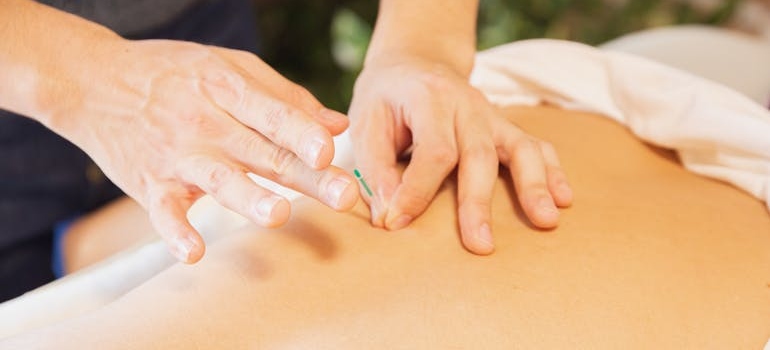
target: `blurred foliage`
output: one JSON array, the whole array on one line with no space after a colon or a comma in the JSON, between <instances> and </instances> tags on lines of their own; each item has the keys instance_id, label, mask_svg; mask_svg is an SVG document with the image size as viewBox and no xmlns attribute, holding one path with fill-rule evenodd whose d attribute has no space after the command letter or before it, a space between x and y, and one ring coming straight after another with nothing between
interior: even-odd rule
<instances>
[{"instance_id":1,"label":"blurred foliage","mask_svg":"<svg viewBox=\"0 0 770 350\"><path fill-rule=\"evenodd\" d=\"M261 57L288 78L306 87L326 105L343 112L347 110L355 78L361 67L376 16L378 2L370 0L288 0L277 1L256 0L258 21L263 42ZM646 28L666 25L692 23L720 25L728 19L740 0L717 1L713 7L699 8L681 0L481 0L478 27L478 48L482 49L517 40L543 37L573 40L595 45L627 33Z\"/></svg>"}]
</instances>

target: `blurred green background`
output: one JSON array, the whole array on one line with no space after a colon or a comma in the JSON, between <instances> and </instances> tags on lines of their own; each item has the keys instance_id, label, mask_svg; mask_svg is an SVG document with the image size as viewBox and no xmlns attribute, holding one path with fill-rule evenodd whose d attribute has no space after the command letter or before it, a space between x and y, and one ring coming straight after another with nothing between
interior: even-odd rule
<instances>
[{"instance_id":1,"label":"blurred green background","mask_svg":"<svg viewBox=\"0 0 770 350\"><path fill-rule=\"evenodd\" d=\"M355 78L360 69L376 16L378 0L255 0L262 41L262 58L290 79L306 87L328 107L345 112L348 107ZM678 0L481 0L478 27L478 48L483 49L521 39L546 37L571 40L592 44L599 44L626 33L657 26L690 23L718 25L725 23L741 0L712 1L710 6L695 6L690 1Z\"/></svg>"}]
</instances>

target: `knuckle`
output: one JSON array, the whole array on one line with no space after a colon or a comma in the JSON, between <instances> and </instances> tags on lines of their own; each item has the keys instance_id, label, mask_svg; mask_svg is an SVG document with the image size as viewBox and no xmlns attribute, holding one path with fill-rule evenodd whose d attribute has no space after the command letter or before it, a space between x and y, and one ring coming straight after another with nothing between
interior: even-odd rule
<instances>
[{"instance_id":1,"label":"knuckle","mask_svg":"<svg viewBox=\"0 0 770 350\"><path fill-rule=\"evenodd\" d=\"M205 174L205 178L207 191L213 194L219 193L226 184L235 176L236 170L228 166L222 165L215 165L206 170Z\"/></svg>"},{"instance_id":2,"label":"knuckle","mask_svg":"<svg viewBox=\"0 0 770 350\"><path fill-rule=\"evenodd\" d=\"M452 85L450 79L443 74L432 72L422 76L421 80L425 86L432 90L437 91L445 91L449 90Z\"/></svg>"},{"instance_id":3,"label":"knuckle","mask_svg":"<svg viewBox=\"0 0 770 350\"><path fill-rule=\"evenodd\" d=\"M244 102L245 100L245 80L239 73L231 69L216 68L208 70L203 73L203 78L209 88L210 87L216 89L217 95L227 97L227 100L235 103L240 108L246 107Z\"/></svg>"},{"instance_id":4,"label":"knuckle","mask_svg":"<svg viewBox=\"0 0 770 350\"><path fill-rule=\"evenodd\" d=\"M557 184L566 183L566 179L567 179L566 175L562 169L558 167L554 166L549 166L547 169L547 176L548 182L555 184Z\"/></svg>"},{"instance_id":5,"label":"knuckle","mask_svg":"<svg viewBox=\"0 0 770 350\"><path fill-rule=\"evenodd\" d=\"M475 143L470 145L463 150L463 158L471 160L484 160L497 159L496 151L492 144L484 143Z\"/></svg>"},{"instance_id":6,"label":"knuckle","mask_svg":"<svg viewBox=\"0 0 770 350\"><path fill-rule=\"evenodd\" d=\"M474 212L487 213L491 211L490 198L479 194L473 194L469 193L465 195L465 197L460 199L460 204L458 210L465 212Z\"/></svg>"},{"instance_id":7,"label":"knuckle","mask_svg":"<svg viewBox=\"0 0 770 350\"><path fill-rule=\"evenodd\" d=\"M168 208L172 206L176 200L172 194L168 192L159 192L154 194L151 200L153 204L153 210L158 210L162 208Z\"/></svg>"},{"instance_id":8,"label":"knuckle","mask_svg":"<svg viewBox=\"0 0 770 350\"><path fill-rule=\"evenodd\" d=\"M147 204L147 209L149 213L151 218L155 217L163 208L168 208L172 203L172 199L168 192L156 189L156 190L149 190L146 196Z\"/></svg>"},{"instance_id":9,"label":"knuckle","mask_svg":"<svg viewBox=\"0 0 770 350\"><path fill-rule=\"evenodd\" d=\"M264 119L263 124L264 126L260 132L269 139L274 140L281 134L285 120L286 120L289 113L288 107L284 104L277 101L273 101L262 107L262 116Z\"/></svg>"},{"instance_id":10,"label":"knuckle","mask_svg":"<svg viewBox=\"0 0 770 350\"><path fill-rule=\"evenodd\" d=\"M454 166L458 162L459 156L456 148L448 145L442 145L431 150L427 155L427 161L431 163L428 164L439 164L447 166Z\"/></svg>"},{"instance_id":11,"label":"knuckle","mask_svg":"<svg viewBox=\"0 0 770 350\"><path fill-rule=\"evenodd\" d=\"M522 137L512 142L512 147L515 154L519 154L536 150L540 147L539 146L536 141L530 138L526 137Z\"/></svg>"},{"instance_id":12,"label":"knuckle","mask_svg":"<svg viewBox=\"0 0 770 350\"><path fill-rule=\"evenodd\" d=\"M238 136L231 141L231 149L230 153L233 153L237 150L245 150L245 154L252 155L259 154L263 152L266 147L266 141L260 137L256 135L249 133L245 133Z\"/></svg>"},{"instance_id":13,"label":"knuckle","mask_svg":"<svg viewBox=\"0 0 770 350\"><path fill-rule=\"evenodd\" d=\"M320 106L320 102L318 102L314 96L305 88L297 85L293 85L288 89L287 94L287 98L292 101L301 105L305 105Z\"/></svg>"},{"instance_id":14,"label":"knuckle","mask_svg":"<svg viewBox=\"0 0 770 350\"><path fill-rule=\"evenodd\" d=\"M171 192L156 192L151 195L149 201L148 212L149 218L154 227L159 230L159 233L164 236L175 235L187 230L186 226L181 222L182 218L176 217L171 209L176 205L177 199Z\"/></svg>"},{"instance_id":15,"label":"knuckle","mask_svg":"<svg viewBox=\"0 0 770 350\"><path fill-rule=\"evenodd\" d=\"M244 164L248 165L251 164L252 157L258 157L261 155L271 151L273 144L254 131L249 129L246 130L234 132L229 135L223 143L225 145L223 151L228 155L234 159L240 160Z\"/></svg>"},{"instance_id":16,"label":"knuckle","mask_svg":"<svg viewBox=\"0 0 770 350\"><path fill-rule=\"evenodd\" d=\"M293 166L297 159L295 155L292 152L285 148L279 147L274 147L270 154L269 159L269 164L271 175L275 178L283 178L287 174Z\"/></svg>"},{"instance_id":17,"label":"knuckle","mask_svg":"<svg viewBox=\"0 0 770 350\"><path fill-rule=\"evenodd\" d=\"M555 148L552 143L542 140L538 140L538 142L537 142L540 149L544 151L544 152L555 153Z\"/></svg>"},{"instance_id":18,"label":"knuckle","mask_svg":"<svg viewBox=\"0 0 770 350\"><path fill-rule=\"evenodd\" d=\"M523 190L529 197L536 199L546 196L549 196L549 192L547 184L546 179L538 178L539 179L534 179L527 183L522 184Z\"/></svg>"}]
</instances>

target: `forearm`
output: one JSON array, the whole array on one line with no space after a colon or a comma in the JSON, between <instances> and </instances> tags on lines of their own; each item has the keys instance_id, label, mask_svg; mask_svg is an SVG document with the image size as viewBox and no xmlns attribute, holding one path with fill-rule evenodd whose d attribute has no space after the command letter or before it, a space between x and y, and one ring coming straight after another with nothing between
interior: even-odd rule
<instances>
[{"instance_id":1,"label":"forearm","mask_svg":"<svg viewBox=\"0 0 770 350\"><path fill-rule=\"evenodd\" d=\"M104 42L119 37L108 29L73 15L27 0L6 0L0 8L0 85L0 108L9 110L30 117L50 126L55 116L60 114L68 108L69 103L78 98L78 87L72 84L75 76L80 75L82 70L88 67L87 59L93 54L93 50Z\"/></svg>"},{"instance_id":2,"label":"forearm","mask_svg":"<svg viewBox=\"0 0 770 350\"><path fill-rule=\"evenodd\" d=\"M476 23L478 8L478 0L381 0L376 27L366 59L367 64L375 60L385 59L403 54L429 58L434 61L448 64L463 75L468 75L472 67L476 40Z\"/></svg>"}]
</instances>

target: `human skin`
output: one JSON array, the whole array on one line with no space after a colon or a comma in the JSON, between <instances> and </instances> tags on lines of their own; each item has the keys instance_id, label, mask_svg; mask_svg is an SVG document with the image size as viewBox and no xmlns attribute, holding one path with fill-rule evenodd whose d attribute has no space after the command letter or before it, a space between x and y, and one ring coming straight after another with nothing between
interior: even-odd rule
<instances>
[{"instance_id":1,"label":"human skin","mask_svg":"<svg viewBox=\"0 0 770 350\"><path fill-rule=\"evenodd\" d=\"M338 210L351 209L358 197L354 179L341 169L329 165L334 153L332 137L347 128L348 122L344 115L325 108L306 90L288 81L255 56L246 52L179 41L157 40L127 41L106 28L69 14L26 0L8 0L0 9L0 107L35 119L85 150L111 180L148 210L153 225L179 260L190 263L199 260L204 252L204 242L184 216L190 206L206 192L222 204L263 226L274 227L288 220L290 208L287 200L253 183L246 174L252 172L303 192Z\"/></svg>"},{"instance_id":2,"label":"human skin","mask_svg":"<svg viewBox=\"0 0 770 350\"><path fill-rule=\"evenodd\" d=\"M278 232L250 228L227 235L212 247L209 258L195 266L175 265L107 307L73 320L5 340L0 349L32 348L214 348L303 349L419 348L550 349L555 348L628 349L760 349L770 335L770 216L760 201L727 185L686 172L671 153L641 143L619 125L598 116L540 108L507 110L521 126L552 142L562 155L563 165L582 201L564 212L560 227L545 232L528 223L511 184L501 176L492 203L492 223L497 234L497 254L481 257L468 254L460 247L456 207L458 191L453 181L445 182L427 212L405 229L389 232L371 227L367 208L359 203L351 213L338 214L312 201L300 200L293 206L304 215L294 217Z\"/></svg>"},{"instance_id":3,"label":"human skin","mask_svg":"<svg viewBox=\"0 0 770 350\"><path fill-rule=\"evenodd\" d=\"M350 209L358 199L357 186L350 174L330 164L334 151L332 137L348 127L348 118L321 105L308 91L284 78L257 57L245 52L178 41L158 40L127 41L102 26L28 0L6 0L0 10L0 107L35 119L83 149L115 184L147 210L153 226L179 260L190 264L201 259L206 247L199 233L190 224L185 215L193 203L205 194L264 227L276 227L290 218L290 203L284 198L248 180L248 171L306 194L341 212ZM427 114L417 122L399 118L397 123L415 126L414 143L432 145L430 129L443 129L439 152L423 157L423 147L416 147L415 157L420 161L442 155L479 160L459 163L461 175L475 168L475 175L461 176L462 182L478 186L463 186L463 219L469 251L489 254L493 249L489 230L478 231L488 219L488 201L497 167L491 148L488 103L466 83L472 59L476 2L417 1L382 1L382 14L369 57L411 58L380 65L380 60L367 59L366 74L358 81L355 106L368 105L367 100L386 94L394 86L376 75L389 75L396 66L404 71L421 92L436 86L419 83L426 77L441 76L447 68L442 58L432 70L428 65L443 54L457 55L464 77L451 76L446 80L451 88L425 92L432 96L451 93L460 97L470 90L476 95L465 106L482 116L478 119L446 120L446 115L414 99L406 107ZM523 150L529 157L510 155L511 161L534 177L518 176L516 182L528 192L550 199L549 189L558 205L568 205L572 194L559 188L567 184L553 162L555 155L540 154L540 142L517 142L530 139L519 130L511 126L495 138L495 145L512 144L507 150ZM418 174L404 176L404 183L397 187L389 215L404 218L418 216L433 197L436 188L456 162L439 159L442 171L414 182L424 166L414 166ZM353 131L360 138L386 142L365 144L374 153L360 163L380 194L399 183L397 177L389 176L380 181L379 172L393 175L392 158L378 158L383 150L398 151L404 140L381 140L382 130L370 123ZM555 226L558 214L551 200L544 211L526 211L541 226ZM445 139L447 127L467 127L477 137ZM411 20L415 11L440 13L435 23ZM433 38L415 35L426 29L448 28ZM413 51L414 47L443 47L431 55ZM404 46L391 45L394 39L405 40ZM396 132L401 136L408 130L400 125ZM523 199L527 209L533 200ZM459 38L463 48L453 44Z\"/></svg>"},{"instance_id":4,"label":"human skin","mask_svg":"<svg viewBox=\"0 0 770 350\"><path fill-rule=\"evenodd\" d=\"M463 245L474 254L490 254L495 250L490 222L490 202L499 165L508 166L526 216L539 228L552 228L558 224L558 207L568 207L572 201L572 193L554 150L548 143L536 139L504 120L482 94L468 83L476 51L476 24L478 0L446 1L381 0L375 29L366 57L363 71L357 79L349 112L356 164L374 191L373 198L362 192L362 197L370 206L373 225L393 230L405 227L427 208L444 179L456 168L460 196L458 210ZM398 160L409 149L412 160L404 170L397 166Z\"/></svg>"}]
</instances>

